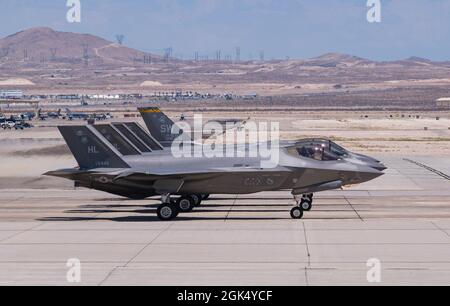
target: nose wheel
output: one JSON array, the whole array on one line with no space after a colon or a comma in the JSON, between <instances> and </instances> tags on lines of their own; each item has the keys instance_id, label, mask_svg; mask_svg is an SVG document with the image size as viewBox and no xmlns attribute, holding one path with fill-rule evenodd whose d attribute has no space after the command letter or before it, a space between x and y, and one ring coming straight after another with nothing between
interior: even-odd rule
<instances>
[{"instance_id":1,"label":"nose wheel","mask_svg":"<svg viewBox=\"0 0 450 306\"><path fill-rule=\"evenodd\" d=\"M296 207L292 208L290 214L293 219L302 219L305 211L309 211L312 209L313 195L314 194L304 194L300 197L296 196L294 196L294 198L296 202Z\"/></svg>"},{"instance_id":2,"label":"nose wheel","mask_svg":"<svg viewBox=\"0 0 450 306\"><path fill-rule=\"evenodd\" d=\"M290 214L292 219L301 219L303 217L303 213L304 213L302 209L303 208L298 207L294 207L293 209L292 207Z\"/></svg>"},{"instance_id":3,"label":"nose wheel","mask_svg":"<svg viewBox=\"0 0 450 306\"><path fill-rule=\"evenodd\" d=\"M302 200L299 205L302 209L302 210L306 211L310 211L312 208L312 202L308 200Z\"/></svg>"}]
</instances>

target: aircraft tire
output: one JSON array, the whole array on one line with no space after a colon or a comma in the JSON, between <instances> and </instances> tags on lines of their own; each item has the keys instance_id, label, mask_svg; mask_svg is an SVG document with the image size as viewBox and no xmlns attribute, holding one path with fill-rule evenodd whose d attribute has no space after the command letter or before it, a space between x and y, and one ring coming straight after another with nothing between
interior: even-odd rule
<instances>
[{"instance_id":1,"label":"aircraft tire","mask_svg":"<svg viewBox=\"0 0 450 306\"><path fill-rule=\"evenodd\" d=\"M195 201L194 197L190 196L182 196L176 202L178 210L181 212L190 212L194 209L195 205Z\"/></svg>"},{"instance_id":2,"label":"aircraft tire","mask_svg":"<svg viewBox=\"0 0 450 306\"><path fill-rule=\"evenodd\" d=\"M292 219L301 219L303 216L303 210L299 207L294 207L293 209L292 207L290 214Z\"/></svg>"},{"instance_id":3,"label":"aircraft tire","mask_svg":"<svg viewBox=\"0 0 450 306\"><path fill-rule=\"evenodd\" d=\"M157 215L160 220L165 221L169 221L175 218L178 214L178 208L176 205L170 204L161 204L157 209Z\"/></svg>"},{"instance_id":4,"label":"aircraft tire","mask_svg":"<svg viewBox=\"0 0 450 306\"><path fill-rule=\"evenodd\" d=\"M300 204L301 209L304 211L310 211L312 208L312 201L302 200Z\"/></svg>"}]
</instances>

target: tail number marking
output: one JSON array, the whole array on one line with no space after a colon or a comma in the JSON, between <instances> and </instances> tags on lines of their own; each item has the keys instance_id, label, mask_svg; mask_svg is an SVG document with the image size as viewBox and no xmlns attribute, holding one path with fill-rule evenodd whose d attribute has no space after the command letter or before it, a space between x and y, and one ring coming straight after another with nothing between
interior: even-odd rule
<instances>
[{"instance_id":1,"label":"tail number marking","mask_svg":"<svg viewBox=\"0 0 450 306\"><path fill-rule=\"evenodd\" d=\"M98 154L100 153L96 147L97 146L88 146L88 154Z\"/></svg>"}]
</instances>

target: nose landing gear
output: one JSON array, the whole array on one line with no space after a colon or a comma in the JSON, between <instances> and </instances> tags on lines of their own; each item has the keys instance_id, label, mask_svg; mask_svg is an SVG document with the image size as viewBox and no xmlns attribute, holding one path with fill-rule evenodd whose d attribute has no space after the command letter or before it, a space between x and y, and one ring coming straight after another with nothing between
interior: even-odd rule
<instances>
[{"instance_id":1,"label":"nose landing gear","mask_svg":"<svg viewBox=\"0 0 450 306\"><path fill-rule=\"evenodd\" d=\"M293 219L299 219L303 218L303 215L305 211L310 211L312 208L313 198L313 194L304 194L300 197L294 196L294 198L296 202L296 206L291 210L290 214Z\"/></svg>"},{"instance_id":2,"label":"nose landing gear","mask_svg":"<svg viewBox=\"0 0 450 306\"><path fill-rule=\"evenodd\" d=\"M301 207L294 207L293 209L292 207L290 214L292 219L301 219L303 216L304 211L303 210Z\"/></svg>"}]
</instances>

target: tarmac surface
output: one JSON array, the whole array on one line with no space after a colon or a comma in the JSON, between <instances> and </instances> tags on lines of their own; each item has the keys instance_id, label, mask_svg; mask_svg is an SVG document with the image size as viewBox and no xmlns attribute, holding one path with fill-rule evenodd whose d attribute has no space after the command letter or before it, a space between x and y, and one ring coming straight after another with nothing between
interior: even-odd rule
<instances>
[{"instance_id":1,"label":"tarmac surface","mask_svg":"<svg viewBox=\"0 0 450 306\"><path fill-rule=\"evenodd\" d=\"M380 158L389 168L384 176L376 180L350 189L326 192L316 194L313 210L305 213L304 220L291 220L289 214L293 201L289 192L270 192L251 195L214 195L193 213L180 215L175 221L159 222L156 217L157 199L133 201L90 190L6 189L0 191L0 285L78 285L67 281L67 260L75 258L81 261L81 285L450 285L450 161L449 157L435 158L416 157L408 159L384 156ZM367 278L369 259L379 259L381 270L381 283L369 283Z\"/></svg>"}]
</instances>

